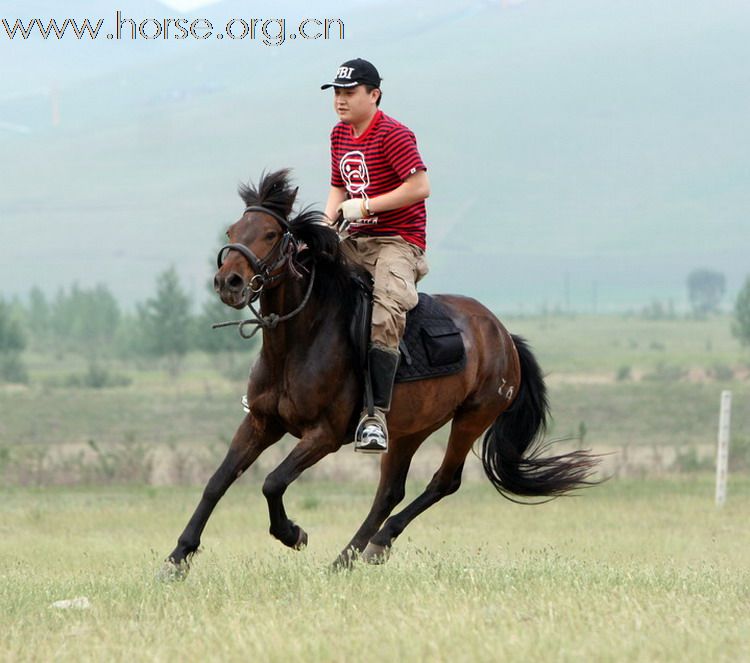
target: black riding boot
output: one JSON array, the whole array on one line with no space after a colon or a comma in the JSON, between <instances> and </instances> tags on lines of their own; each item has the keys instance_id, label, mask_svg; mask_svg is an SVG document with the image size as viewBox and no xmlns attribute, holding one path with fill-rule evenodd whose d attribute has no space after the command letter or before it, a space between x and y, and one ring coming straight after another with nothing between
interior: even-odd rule
<instances>
[{"instance_id":1,"label":"black riding boot","mask_svg":"<svg viewBox=\"0 0 750 663\"><path fill-rule=\"evenodd\" d=\"M368 365L374 405L374 414L370 415L367 410L367 402L356 433L354 447L356 451L368 453L381 453L388 450L388 434L385 413L389 411L391 404L394 382L400 358L400 351L377 345L371 345L368 351Z\"/></svg>"}]
</instances>

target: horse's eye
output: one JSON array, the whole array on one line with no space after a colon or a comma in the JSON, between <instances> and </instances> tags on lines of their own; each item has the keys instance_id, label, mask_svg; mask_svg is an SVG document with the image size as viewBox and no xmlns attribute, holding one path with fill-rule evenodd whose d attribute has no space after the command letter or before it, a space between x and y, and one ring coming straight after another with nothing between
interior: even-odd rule
<instances>
[{"instance_id":1,"label":"horse's eye","mask_svg":"<svg viewBox=\"0 0 750 663\"><path fill-rule=\"evenodd\" d=\"M266 234L265 237L266 240L272 240L276 238L277 233L272 231Z\"/></svg>"}]
</instances>

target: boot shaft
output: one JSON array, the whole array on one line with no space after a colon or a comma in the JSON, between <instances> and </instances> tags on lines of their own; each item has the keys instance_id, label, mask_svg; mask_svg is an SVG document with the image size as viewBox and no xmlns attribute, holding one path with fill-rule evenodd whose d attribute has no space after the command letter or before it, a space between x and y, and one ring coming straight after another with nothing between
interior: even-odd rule
<instances>
[{"instance_id":1,"label":"boot shaft","mask_svg":"<svg viewBox=\"0 0 750 663\"><path fill-rule=\"evenodd\" d=\"M370 378L372 387L373 403L375 407L385 412L390 409L395 378L400 358L400 351L375 345L371 345L368 351L368 359Z\"/></svg>"}]
</instances>

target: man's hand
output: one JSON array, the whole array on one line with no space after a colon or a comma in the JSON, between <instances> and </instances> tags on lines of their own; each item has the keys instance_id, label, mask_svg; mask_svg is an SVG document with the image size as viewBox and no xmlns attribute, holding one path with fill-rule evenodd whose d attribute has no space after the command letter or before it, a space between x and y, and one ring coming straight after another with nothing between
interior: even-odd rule
<instances>
[{"instance_id":1,"label":"man's hand","mask_svg":"<svg viewBox=\"0 0 750 663\"><path fill-rule=\"evenodd\" d=\"M344 201L338 206L337 210L340 211L346 221L352 221L367 218L368 216L364 198L353 198Z\"/></svg>"}]
</instances>

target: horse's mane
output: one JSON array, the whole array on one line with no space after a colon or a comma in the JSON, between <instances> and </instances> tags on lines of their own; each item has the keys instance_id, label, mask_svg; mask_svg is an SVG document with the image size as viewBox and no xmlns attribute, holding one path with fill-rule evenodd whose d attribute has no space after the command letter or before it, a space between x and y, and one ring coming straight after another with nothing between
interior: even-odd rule
<instances>
[{"instance_id":1,"label":"horse's mane","mask_svg":"<svg viewBox=\"0 0 750 663\"><path fill-rule=\"evenodd\" d=\"M261 205L279 214L286 219L290 232L303 247L299 255L299 262L309 266L315 263L316 271L316 279L314 292L319 302L330 303L343 312L347 320L353 308L356 287L353 281L354 273L362 271L348 263L339 246L338 232L326 222L324 212L310 207L303 208L297 215L290 218L298 190L290 184L290 169L282 169L269 173L263 173L257 187L248 184L239 186L239 194L246 206Z\"/></svg>"},{"instance_id":2,"label":"horse's mane","mask_svg":"<svg viewBox=\"0 0 750 663\"><path fill-rule=\"evenodd\" d=\"M298 189L291 187L289 180L290 169L282 169L269 173L262 172L260 182L256 187L251 183L239 185L238 193L247 207L255 205L265 207L286 219L291 213L296 197Z\"/></svg>"}]
</instances>

